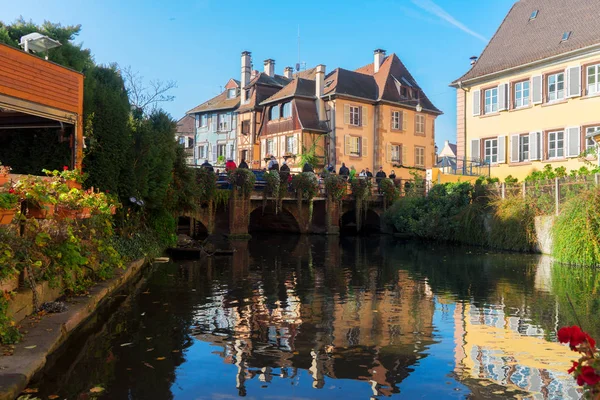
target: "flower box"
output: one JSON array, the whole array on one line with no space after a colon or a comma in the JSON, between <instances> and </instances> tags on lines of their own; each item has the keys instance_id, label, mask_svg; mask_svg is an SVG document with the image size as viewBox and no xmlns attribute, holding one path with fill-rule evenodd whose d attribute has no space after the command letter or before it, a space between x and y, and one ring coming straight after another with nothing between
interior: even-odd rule
<instances>
[{"instance_id":1,"label":"flower box","mask_svg":"<svg viewBox=\"0 0 600 400\"><path fill-rule=\"evenodd\" d=\"M89 207L83 207L82 209L77 211L76 217L80 219L86 219L91 217L91 208Z\"/></svg>"},{"instance_id":2,"label":"flower box","mask_svg":"<svg viewBox=\"0 0 600 400\"><path fill-rule=\"evenodd\" d=\"M56 208L56 214L57 218L62 219L73 219L77 218L77 213L78 215L79 210L73 209L66 206L58 205Z\"/></svg>"},{"instance_id":3,"label":"flower box","mask_svg":"<svg viewBox=\"0 0 600 400\"><path fill-rule=\"evenodd\" d=\"M29 218L44 219L51 217L55 214L55 205L53 204L47 203L42 205L42 207L30 205L28 205L28 209L27 214Z\"/></svg>"},{"instance_id":4,"label":"flower box","mask_svg":"<svg viewBox=\"0 0 600 400\"><path fill-rule=\"evenodd\" d=\"M11 223L17 211L16 209L0 209L0 225L6 225Z\"/></svg>"},{"instance_id":5,"label":"flower box","mask_svg":"<svg viewBox=\"0 0 600 400\"><path fill-rule=\"evenodd\" d=\"M3 186L10 181L10 179L8 175L0 175L0 186Z\"/></svg>"},{"instance_id":6,"label":"flower box","mask_svg":"<svg viewBox=\"0 0 600 400\"><path fill-rule=\"evenodd\" d=\"M66 184L69 189L76 189L81 190L82 188L82 184L74 180L66 180Z\"/></svg>"}]
</instances>

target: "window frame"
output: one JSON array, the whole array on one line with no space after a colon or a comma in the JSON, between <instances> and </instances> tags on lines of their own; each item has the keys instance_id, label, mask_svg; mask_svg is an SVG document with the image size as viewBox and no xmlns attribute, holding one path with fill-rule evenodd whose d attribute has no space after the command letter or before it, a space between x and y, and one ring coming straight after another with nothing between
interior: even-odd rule
<instances>
[{"instance_id":1,"label":"window frame","mask_svg":"<svg viewBox=\"0 0 600 400\"><path fill-rule=\"evenodd\" d=\"M265 144L266 148L265 151L267 156L270 156L275 154L274 149L275 151L274 144L274 139L272 138L268 139L266 139Z\"/></svg>"},{"instance_id":2,"label":"window frame","mask_svg":"<svg viewBox=\"0 0 600 400\"><path fill-rule=\"evenodd\" d=\"M529 134L521 134L523 135L519 135L519 158L518 162L529 162L530 160L530 154L531 146L530 148L529 138L530 140ZM527 148L527 150L524 150L525 145ZM523 143L526 139L527 143ZM526 158L525 156L525 152L527 156Z\"/></svg>"},{"instance_id":3,"label":"window frame","mask_svg":"<svg viewBox=\"0 0 600 400\"><path fill-rule=\"evenodd\" d=\"M425 114L415 114L415 135L426 136L426 118ZM421 126L422 130L422 131L419 130L419 126ZM423 121L418 121L421 120Z\"/></svg>"},{"instance_id":4,"label":"window frame","mask_svg":"<svg viewBox=\"0 0 600 400\"><path fill-rule=\"evenodd\" d=\"M207 154L206 150L206 146L204 145L200 145L202 146L197 146L198 148L198 159L206 159L208 154Z\"/></svg>"},{"instance_id":5,"label":"window frame","mask_svg":"<svg viewBox=\"0 0 600 400\"><path fill-rule=\"evenodd\" d=\"M482 150L483 157L482 159L491 165L492 164L498 164L498 140L497 136L492 138L485 138L481 139L482 144L483 148ZM490 144L489 148L490 152L488 159L488 141ZM494 159L495 156L495 161Z\"/></svg>"},{"instance_id":6,"label":"window frame","mask_svg":"<svg viewBox=\"0 0 600 400\"><path fill-rule=\"evenodd\" d=\"M565 158L565 142L566 138L565 133L565 129L561 130L554 130L546 132L546 139L545 143L547 143L546 147L547 155L547 160L556 160ZM552 150L556 151L554 156L551 155L551 143L555 143L555 148ZM562 134L562 139L558 139L558 133ZM558 147L559 141L562 141L562 147ZM558 155L559 150L563 151L561 156ZM552 140L551 136L552 134L556 135Z\"/></svg>"},{"instance_id":7,"label":"window frame","mask_svg":"<svg viewBox=\"0 0 600 400\"><path fill-rule=\"evenodd\" d=\"M529 107L531 104L531 81L528 79L518 81L514 82L512 86L512 101L513 109L519 109ZM521 97L519 99L517 96L518 93L521 93ZM524 85L527 84L527 88L525 90ZM527 96L524 95L525 91L527 92ZM519 90L519 85L522 87ZM518 100L520 100L520 105Z\"/></svg>"},{"instance_id":8,"label":"window frame","mask_svg":"<svg viewBox=\"0 0 600 400\"><path fill-rule=\"evenodd\" d=\"M354 126L362 126L362 107L360 106L349 105L349 125Z\"/></svg>"},{"instance_id":9,"label":"window frame","mask_svg":"<svg viewBox=\"0 0 600 400\"><path fill-rule=\"evenodd\" d=\"M201 114L200 117L200 127L202 127L203 128L208 126L208 114Z\"/></svg>"},{"instance_id":10,"label":"window frame","mask_svg":"<svg viewBox=\"0 0 600 400\"><path fill-rule=\"evenodd\" d=\"M423 146L414 146L414 157L415 167L420 167L425 168L426 158L426 148ZM422 158L422 163L420 163L419 157L420 158ZM423 154L418 154L421 152Z\"/></svg>"},{"instance_id":11,"label":"window frame","mask_svg":"<svg viewBox=\"0 0 600 400\"><path fill-rule=\"evenodd\" d=\"M595 96L600 95L600 62L589 64L584 66L585 74L585 88L587 96ZM589 79L591 75L589 73L590 68L594 68L595 72L593 75L595 79L595 83L592 85L596 86L595 91L590 92L590 88Z\"/></svg>"},{"instance_id":12,"label":"window frame","mask_svg":"<svg viewBox=\"0 0 600 400\"><path fill-rule=\"evenodd\" d=\"M285 152L290 154L294 154L295 143L295 139L296 139L294 135L287 135L289 136L285 136ZM291 150L290 147L290 139L291 141Z\"/></svg>"},{"instance_id":13,"label":"window frame","mask_svg":"<svg viewBox=\"0 0 600 400\"><path fill-rule=\"evenodd\" d=\"M226 132L231 129L230 128L227 121L228 115L227 113L218 113L217 116L217 131L220 132Z\"/></svg>"},{"instance_id":14,"label":"window frame","mask_svg":"<svg viewBox=\"0 0 600 400\"><path fill-rule=\"evenodd\" d=\"M227 158L227 144L225 143L217 143L217 158L221 156L222 156L225 158ZM223 152L220 151L223 150Z\"/></svg>"},{"instance_id":15,"label":"window frame","mask_svg":"<svg viewBox=\"0 0 600 400\"><path fill-rule=\"evenodd\" d=\"M235 88L230 88L232 89L227 89L227 97L228 99L232 99L236 97L237 93L237 89ZM232 90L233 92L233 96L231 96Z\"/></svg>"},{"instance_id":16,"label":"window frame","mask_svg":"<svg viewBox=\"0 0 600 400\"><path fill-rule=\"evenodd\" d=\"M587 152L592 148L597 149L598 145L594 140L593 138L588 138L587 136L589 133L598 132L600 133L600 124L596 125L586 126L582 130L584 131L583 137L585 142L585 151ZM590 139L593 143L591 147L589 143Z\"/></svg>"},{"instance_id":17,"label":"window frame","mask_svg":"<svg viewBox=\"0 0 600 400\"><path fill-rule=\"evenodd\" d=\"M290 101L281 104L280 109L280 117L284 119L292 118L292 106ZM285 114L286 108L289 112L289 115L286 116Z\"/></svg>"},{"instance_id":18,"label":"window frame","mask_svg":"<svg viewBox=\"0 0 600 400\"><path fill-rule=\"evenodd\" d=\"M390 160L393 164L394 162L400 164L401 164L402 160L401 158L402 154L402 145L393 143L390 144L391 148ZM394 153L397 153L397 158L394 158Z\"/></svg>"},{"instance_id":19,"label":"window frame","mask_svg":"<svg viewBox=\"0 0 600 400\"><path fill-rule=\"evenodd\" d=\"M403 111L393 110L391 112L391 128L392 130L401 131L403 130Z\"/></svg>"},{"instance_id":20,"label":"window frame","mask_svg":"<svg viewBox=\"0 0 600 400\"><path fill-rule=\"evenodd\" d=\"M483 115L495 114L499 112L499 99L498 86L487 88L482 90L483 94L483 99L482 103L483 107ZM488 101L488 92L490 93L489 100L490 100L489 109L488 108L487 99ZM494 97L495 99L495 104L493 101ZM494 110L494 103L496 108ZM494 90L495 92L495 97L494 95Z\"/></svg>"},{"instance_id":21,"label":"window frame","mask_svg":"<svg viewBox=\"0 0 600 400\"><path fill-rule=\"evenodd\" d=\"M567 90L566 85L566 75L564 70L552 72L545 75L544 83L545 87L546 103L553 103L563 101L566 99ZM552 84L556 85L556 91L551 91L550 88L551 85L550 80L553 77L557 77L562 75L562 98L557 95L561 92L558 88L560 81L557 79L555 83ZM552 93L556 93L556 97L553 99L550 98Z\"/></svg>"},{"instance_id":22,"label":"window frame","mask_svg":"<svg viewBox=\"0 0 600 400\"><path fill-rule=\"evenodd\" d=\"M357 151L355 152L354 153L351 149L348 154L352 157L361 157L363 156L362 151L362 138L361 136L349 135L352 140L356 140L356 143L355 143Z\"/></svg>"},{"instance_id":23,"label":"window frame","mask_svg":"<svg viewBox=\"0 0 600 400\"><path fill-rule=\"evenodd\" d=\"M280 119L281 117L281 108L279 104L278 104L271 106L271 107L269 111L269 121L275 121Z\"/></svg>"}]
</instances>

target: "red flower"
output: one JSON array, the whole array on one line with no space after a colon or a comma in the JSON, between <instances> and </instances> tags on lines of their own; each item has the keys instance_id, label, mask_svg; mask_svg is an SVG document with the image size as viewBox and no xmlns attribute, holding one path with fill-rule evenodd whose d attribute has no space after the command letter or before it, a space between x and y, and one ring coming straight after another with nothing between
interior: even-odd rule
<instances>
[{"instance_id":1,"label":"red flower","mask_svg":"<svg viewBox=\"0 0 600 400\"><path fill-rule=\"evenodd\" d=\"M64 167L63 165L63 170L66 171L70 168L69 167L65 165Z\"/></svg>"},{"instance_id":2,"label":"red flower","mask_svg":"<svg viewBox=\"0 0 600 400\"><path fill-rule=\"evenodd\" d=\"M578 326L573 326L569 327L565 327L561 328L558 332L558 338L561 343L569 343L572 350L576 350L576 347L583 343L587 341L592 349L595 349L595 340L586 333L581 330Z\"/></svg>"},{"instance_id":3,"label":"red flower","mask_svg":"<svg viewBox=\"0 0 600 400\"><path fill-rule=\"evenodd\" d=\"M579 363L574 361L573 364L573 365L568 371L569 374L573 373L579 365Z\"/></svg>"},{"instance_id":4,"label":"red flower","mask_svg":"<svg viewBox=\"0 0 600 400\"><path fill-rule=\"evenodd\" d=\"M15 192L14 188L10 187L12 188L9 188L8 193L12 194L16 193Z\"/></svg>"},{"instance_id":5,"label":"red flower","mask_svg":"<svg viewBox=\"0 0 600 400\"><path fill-rule=\"evenodd\" d=\"M583 386L584 383L588 385L593 386L600 382L600 376L596 374L595 368L588 366L583 366L581 371L577 378L577 385Z\"/></svg>"}]
</instances>

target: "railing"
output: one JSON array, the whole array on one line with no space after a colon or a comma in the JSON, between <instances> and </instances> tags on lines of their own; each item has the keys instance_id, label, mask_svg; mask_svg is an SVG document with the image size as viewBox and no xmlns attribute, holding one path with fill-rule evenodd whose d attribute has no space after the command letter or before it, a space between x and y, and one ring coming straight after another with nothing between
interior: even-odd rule
<instances>
[{"instance_id":1,"label":"railing","mask_svg":"<svg viewBox=\"0 0 600 400\"><path fill-rule=\"evenodd\" d=\"M452 157L442 157L438 162L436 166L446 174L472 176L490 176L490 163L485 160L477 159L460 158Z\"/></svg>"}]
</instances>

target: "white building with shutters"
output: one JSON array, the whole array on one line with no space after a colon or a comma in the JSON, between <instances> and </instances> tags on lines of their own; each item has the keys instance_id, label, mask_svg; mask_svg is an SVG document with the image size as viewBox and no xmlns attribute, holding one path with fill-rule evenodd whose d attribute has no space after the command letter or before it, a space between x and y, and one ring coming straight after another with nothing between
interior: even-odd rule
<instances>
[{"instance_id":1,"label":"white building with shutters","mask_svg":"<svg viewBox=\"0 0 600 400\"><path fill-rule=\"evenodd\" d=\"M503 179L510 175L521 180L533 171L542 169L549 164L555 167L563 166L569 171L596 164L596 144L591 138L594 132L600 132L600 24L596 23L593 16L597 14L597 3L590 0L530 0L516 3L482 54L467 73L451 84L457 89L457 157L491 165L491 176Z\"/></svg>"},{"instance_id":2,"label":"white building with shutters","mask_svg":"<svg viewBox=\"0 0 600 400\"><path fill-rule=\"evenodd\" d=\"M207 160L216 167L223 167L228 158L238 162L236 155L236 147L237 117L235 112L240 105L240 82L230 78L222 93L187 112L187 115L195 117L195 148L194 157L196 166Z\"/></svg>"}]
</instances>

